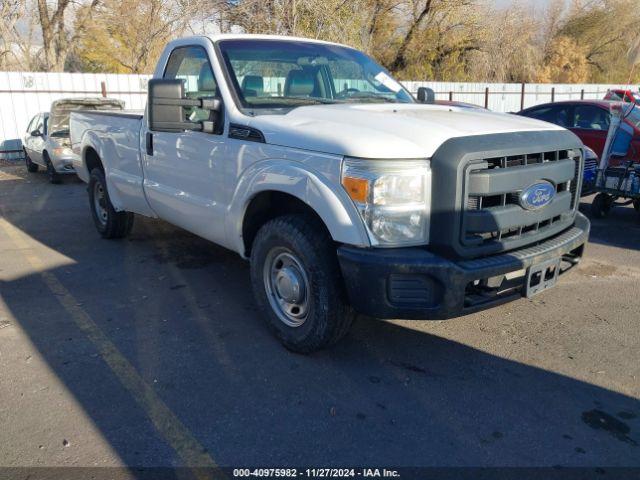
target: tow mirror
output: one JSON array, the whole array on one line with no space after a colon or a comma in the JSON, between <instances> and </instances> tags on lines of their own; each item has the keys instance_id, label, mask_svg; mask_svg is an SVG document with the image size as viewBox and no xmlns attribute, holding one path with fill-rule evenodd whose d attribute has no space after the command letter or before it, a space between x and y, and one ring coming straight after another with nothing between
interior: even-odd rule
<instances>
[{"instance_id":1,"label":"tow mirror","mask_svg":"<svg viewBox=\"0 0 640 480\"><path fill-rule=\"evenodd\" d=\"M41 131L38 129L37 129L33 131L29 134L33 137L41 137L42 135Z\"/></svg>"},{"instance_id":2,"label":"tow mirror","mask_svg":"<svg viewBox=\"0 0 640 480\"><path fill-rule=\"evenodd\" d=\"M417 98L420 103L433 104L435 103L435 93L433 89L426 87L418 87Z\"/></svg>"},{"instance_id":3,"label":"tow mirror","mask_svg":"<svg viewBox=\"0 0 640 480\"><path fill-rule=\"evenodd\" d=\"M151 131L166 132L181 132L187 130L199 131L207 133L215 133L219 116L222 109L222 103L219 99L212 97L207 97L191 99L185 97L184 86L184 81L179 79L151 79L148 85L148 126ZM187 117L186 108L191 107L210 111L209 119L202 121L190 121Z\"/></svg>"}]
</instances>

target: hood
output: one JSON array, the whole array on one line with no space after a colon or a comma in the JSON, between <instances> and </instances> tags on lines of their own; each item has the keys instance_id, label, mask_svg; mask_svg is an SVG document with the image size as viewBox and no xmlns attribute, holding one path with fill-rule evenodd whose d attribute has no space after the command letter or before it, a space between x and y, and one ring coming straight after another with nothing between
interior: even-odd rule
<instances>
[{"instance_id":1,"label":"hood","mask_svg":"<svg viewBox=\"0 0 640 480\"><path fill-rule=\"evenodd\" d=\"M361 158L430 158L443 143L451 138L500 133L529 131L562 130L562 128L552 124L516 115L495 113L486 110L434 105L410 104L338 104L305 106L294 109L284 115L257 115L247 124L262 131L267 143L289 147Z\"/></svg>"},{"instance_id":2,"label":"hood","mask_svg":"<svg viewBox=\"0 0 640 480\"><path fill-rule=\"evenodd\" d=\"M76 110L122 110L124 107L124 102L116 99L104 98L67 98L54 101L51 105L48 123L49 136L68 136L70 112Z\"/></svg>"}]
</instances>

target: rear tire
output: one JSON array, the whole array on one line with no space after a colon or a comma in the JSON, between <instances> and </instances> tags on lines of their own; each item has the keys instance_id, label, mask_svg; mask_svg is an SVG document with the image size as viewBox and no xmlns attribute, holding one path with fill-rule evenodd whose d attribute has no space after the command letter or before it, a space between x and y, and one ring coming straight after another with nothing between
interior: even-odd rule
<instances>
[{"instance_id":1,"label":"rear tire","mask_svg":"<svg viewBox=\"0 0 640 480\"><path fill-rule=\"evenodd\" d=\"M300 353L310 353L337 343L348 331L356 314L348 303L333 241L319 221L307 215L296 214L283 216L267 222L258 232L252 247L251 258L251 280L256 301L265 314L267 325L287 349Z\"/></svg>"},{"instance_id":2,"label":"rear tire","mask_svg":"<svg viewBox=\"0 0 640 480\"><path fill-rule=\"evenodd\" d=\"M117 212L112 205L108 193L104 173L100 168L95 168L91 171L88 189L90 206L95 225L98 231L103 238L111 239L124 238L129 234L133 226L134 218L133 213L124 211Z\"/></svg>"},{"instance_id":3,"label":"rear tire","mask_svg":"<svg viewBox=\"0 0 640 480\"><path fill-rule=\"evenodd\" d=\"M32 173L36 173L37 172L39 167L37 164L33 163L25 148L24 153L26 167L28 172Z\"/></svg>"},{"instance_id":4,"label":"rear tire","mask_svg":"<svg viewBox=\"0 0 640 480\"><path fill-rule=\"evenodd\" d=\"M608 194L602 193L598 193L593 200L591 207L591 212L593 217L598 219L607 217L609 214L612 207L613 200Z\"/></svg>"},{"instance_id":5,"label":"rear tire","mask_svg":"<svg viewBox=\"0 0 640 480\"><path fill-rule=\"evenodd\" d=\"M47 152L45 151L43 154L43 159L45 163L48 176L49 180L51 184L61 184L61 176L55 170Z\"/></svg>"}]
</instances>

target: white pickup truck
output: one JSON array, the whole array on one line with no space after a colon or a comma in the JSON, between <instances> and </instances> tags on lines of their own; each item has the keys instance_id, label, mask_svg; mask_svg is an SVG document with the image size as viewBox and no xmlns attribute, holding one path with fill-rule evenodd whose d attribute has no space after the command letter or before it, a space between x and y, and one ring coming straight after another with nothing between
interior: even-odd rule
<instances>
[{"instance_id":1,"label":"white pickup truck","mask_svg":"<svg viewBox=\"0 0 640 480\"><path fill-rule=\"evenodd\" d=\"M250 258L252 287L269 325L287 349L308 353L338 341L347 331L356 312L385 319L442 319L462 315L545 290L582 258L590 223L578 210L583 164L583 145L577 137L562 128L528 118L433 103L433 92L421 89L417 100L370 57L349 47L314 40L250 35L181 38L167 45L150 82L146 112L76 112L71 116L71 137L78 176L88 184L91 211L98 231L105 238L122 238L130 232L135 214L160 218Z\"/></svg>"}]
</instances>

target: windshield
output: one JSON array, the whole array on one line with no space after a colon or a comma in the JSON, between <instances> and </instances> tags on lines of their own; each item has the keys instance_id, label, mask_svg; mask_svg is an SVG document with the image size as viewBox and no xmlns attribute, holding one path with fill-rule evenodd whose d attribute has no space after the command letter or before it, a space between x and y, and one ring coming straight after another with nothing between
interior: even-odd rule
<instances>
[{"instance_id":1,"label":"windshield","mask_svg":"<svg viewBox=\"0 0 640 480\"><path fill-rule=\"evenodd\" d=\"M226 40L219 43L220 48L240 102L246 108L293 108L300 105L343 103L414 103L412 96L380 66L367 56L356 50L340 46L299 41L259 40Z\"/></svg>"}]
</instances>

